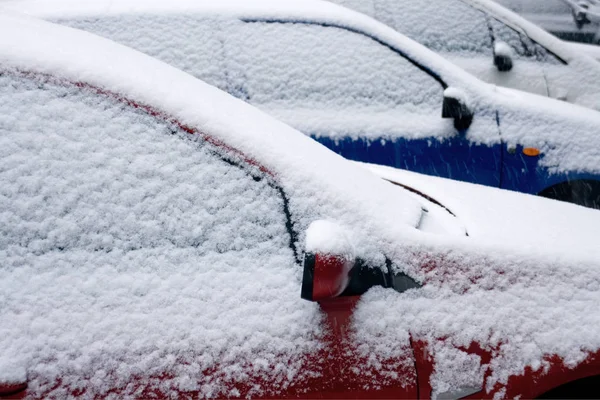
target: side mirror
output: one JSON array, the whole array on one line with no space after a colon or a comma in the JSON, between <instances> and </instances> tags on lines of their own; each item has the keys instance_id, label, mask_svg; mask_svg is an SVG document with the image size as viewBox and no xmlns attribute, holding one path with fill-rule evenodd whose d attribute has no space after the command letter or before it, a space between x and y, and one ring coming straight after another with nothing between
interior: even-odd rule
<instances>
[{"instance_id":1,"label":"side mirror","mask_svg":"<svg viewBox=\"0 0 600 400\"><path fill-rule=\"evenodd\" d=\"M381 286L385 288L391 288L399 292L421 287L419 283L404 273L394 273L390 260L386 261L385 270L377 267L373 268L367 265L360 259L355 257L353 245L341 227L332 222L320 220L312 223L307 230L301 298L306 300L319 302L340 297L361 295L374 286Z\"/></svg>"},{"instance_id":2,"label":"side mirror","mask_svg":"<svg viewBox=\"0 0 600 400\"><path fill-rule=\"evenodd\" d=\"M469 106L469 104L466 93L460 89L449 87L444 92L443 108L442 113L442 118L453 118L455 128L459 131L463 131L469 128L473 119L473 113Z\"/></svg>"},{"instance_id":3,"label":"side mirror","mask_svg":"<svg viewBox=\"0 0 600 400\"><path fill-rule=\"evenodd\" d=\"M500 72L508 72L513 68L512 51L509 45L504 42L500 41L496 41L494 45L494 64Z\"/></svg>"},{"instance_id":4,"label":"side mirror","mask_svg":"<svg viewBox=\"0 0 600 400\"><path fill-rule=\"evenodd\" d=\"M587 14L589 10L589 4L581 1L574 5L570 4L572 12L576 25L578 29L582 29L585 24L591 23L590 19L588 19Z\"/></svg>"},{"instance_id":5,"label":"side mirror","mask_svg":"<svg viewBox=\"0 0 600 400\"><path fill-rule=\"evenodd\" d=\"M342 294L349 284L351 271L354 266L355 260L353 247L348 237L340 226L330 221L319 220L312 223L307 230L303 277L301 293L301 298L312 301L318 301L336 297Z\"/></svg>"}]
</instances>

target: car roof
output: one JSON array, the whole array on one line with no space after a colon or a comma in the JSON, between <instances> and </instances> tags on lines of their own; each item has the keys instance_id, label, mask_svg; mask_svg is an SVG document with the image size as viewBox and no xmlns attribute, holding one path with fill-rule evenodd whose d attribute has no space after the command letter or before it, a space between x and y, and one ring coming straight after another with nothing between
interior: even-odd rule
<instances>
[{"instance_id":1,"label":"car roof","mask_svg":"<svg viewBox=\"0 0 600 400\"><path fill-rule=\"evenodd\" d=\"M168 2L157 0L144 1L136 0L125 0L113 3L109 0L96 0L81 2L74 0L60 0L54 1L34 0L16 1L0 3L1 7L46 19L58 20L62 18L84 18L105 15L159 13L163 14L184 12L208 15L224 15L244 19L279 21L306 22L336 26L359 32L396 49L405 54L438 77L449 86L457 86L486 87L485 83L424 46L405 36L401 33L366 15L336 4L322 0L288 0L284 1L266 0L227 0L216 2L208 0L176 0Z\"/></svg>"}]
</instances>

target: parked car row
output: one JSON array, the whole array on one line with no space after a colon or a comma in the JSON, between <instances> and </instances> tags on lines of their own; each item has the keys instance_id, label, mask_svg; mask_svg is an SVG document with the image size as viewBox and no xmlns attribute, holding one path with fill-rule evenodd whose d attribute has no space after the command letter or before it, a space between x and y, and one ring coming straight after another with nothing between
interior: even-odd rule
<instances>
[{"instance_id":1,"label":"parked car row","mask_svg":"<svg viewBox=\"0 0 600 400\"><path fill-rule=\"evenodd\" d=\"M600 185L599 112L581 106L486 83L392 28L365 15L325 1L170 2L6 3L0 17L0 397L51 398L500 398L598 394L600 375L600 247ZM494 51L507 55L512 51L501 46ZM570 201L555 201L528 193Z\"/></svg>"},{"instance_id":2,"label":"parked car row","mask_svg":"<svg viewBox=\"0 0 600 400\"><path fill-rule=\"evenodd\" d=\"M540 97L485 84L418 43L362 14L321 1L251 2L240 6L237 2L149 2L100 0L92 2L17 2L13 8L65 25L92 32L156 57L270 113L312 137L346 158L558 199L599 209L600 203L600 138L597 133L600 122L600 114ZM517 32L499 8L484 0L443 0L445 8L454 14L433 18L437 4L376 0L372 8L394 19L392 26L451 58L454 62L490 71L478 75L535 92L553 93L558 97L596 107L600 94L600 63L572 51L559 40L526 25L527 32ZM548 44L550 51L533 40Z\"/></svg>"}]
</instances>

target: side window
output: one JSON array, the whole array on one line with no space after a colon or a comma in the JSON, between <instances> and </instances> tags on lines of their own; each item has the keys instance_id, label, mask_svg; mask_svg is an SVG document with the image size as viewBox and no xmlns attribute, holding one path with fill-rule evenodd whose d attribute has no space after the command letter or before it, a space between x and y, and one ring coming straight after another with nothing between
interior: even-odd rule
<instances>
[{"instance_id":1,"label":"side window","mask_svg":"<svg viewBox=\"0 0 600 400\"><path fill-rule=\"evenodd\" d=\"M400 0L375 0L377 13L376 18L392 27L401 33L437 52L444 53L444 52L472 54L483 54L491 56L492 52L491 41L485 15L484 13L464 3L460 0L428 0L422 1Z\"/></svg>"},{"instance_id":2,"label":"side window","mask_svg":"<svg viewBox=\"0 0 600 400\"><path fill-rule=\"evenodd\" d=\"M227 58L229 62L230 81L235 83L235 87L229 91L254 104L277 108L341 110L368 108L374 111L384 111L401 107L416 113L431 113L440 114L443 92L442 85L430 75L393 50L367 36L340 28L313 24L253 22L233 21L225 30Z\"/></svg>"},{"instance_id":3,"label":"side window","mask_svg":"<svg viewBox=\"0 0 600 400\"><path fill-rule=\"evenodd\" d=\"M20 246L36 253L70 250L105 251L166 247L192 248L198 256L211 253L240 252L269 243L275 253L290 246L281 194L265 179L257 179L247 170L220 158L218 150L158 118L124 105L116 99L73 87L49 84L5 74L0 76L0 90L3 98L0 115L8 116L0 126L2 137L1 171L4 182L13 182L13 186L5 187L4 221L0 225L0 247Z\"/></svg>"},{"instance_id":4,"label":"side window","mask_svg":"<svg viewBox=\"0 0 600 400\"><path fill-rule=\"evenodd\" d=\"M222 89L227 88L225 71L223 65L223 45L219 35L220 24L218 19L203 18L175 14L155 15L141 15L106 16L54 21L59 23L96 34L135 49L163 61L211 84Z\"/></svg>"}]
</instances>

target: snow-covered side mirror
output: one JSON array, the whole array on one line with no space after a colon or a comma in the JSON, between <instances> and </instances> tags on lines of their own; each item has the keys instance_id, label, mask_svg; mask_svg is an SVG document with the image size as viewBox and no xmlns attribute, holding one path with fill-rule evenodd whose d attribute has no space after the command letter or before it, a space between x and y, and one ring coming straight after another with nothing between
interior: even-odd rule
<instances>
[{"instance_id":1,"label":"snow-covered side mirror","mask_svg":"<svg viewBox=\"0 0 600 400\"><path fill-rule=\"evenodd\" d=\"M312 301L318 301L333 298L342 294L348 286L350 279L350 274L355 262L354 249L352 244L344 231L340 226L333 222L323 220L319 220L312 223L307 230L303 278L301 293L301 298Z\"/></svg>"},{"instance_id":2,"label":"snow-covered side mirror","mask_svg":"<svg viewBox=\"0 0 600 400\"><path fill-rule=\"evenodd\" d=\"M587 15L590 5L583 1L580 1L575 4L568 3L571 8L573 17L575 22L578 29L582 29L585 24L589 24L591 22Z\"/></svg>"},{"instance_id":3,"label":"snow-covered side mirror","mask_svg":"<svg viewBox=\"0 0 600 400\"><path fill-rule=\"evenodd\" d=\"M473 113L470 107L467 95L463 90L457 88L449 87L444 90L444 98L443 103L442 118L453 118L455 128L459 131L463 131L469 128L473 119Z\"/></svg>"},{"instance_id":4,"label":"snow-covered side mirror","mask_svg":"<svg viewBox=\"0 0 600 400\"><path fill-rule=\"evenodd\" d=\"M513 68L512 51L509 45L504 42L496 40L494 46L494 64L500 72L508 72Z\"/></svg>"},{"instance_id":5,"label":"snow-covered side mirror","mask_svg":"<svg viewBox=\"0 0 600 400\"><path fill-rule=\"evenodd\" d=\"M359 296L375 286L393 289L401 293L407 290L421 287L421 285L409 276L401 272L394 272L391 261L387 259L384 267L371 267L360 258L355 256L355 249L348 235L344 229L334 222L322 220L311 223L306 233L306 244L301 297L306 300L319 302L339 297L354 296Z\"/></svg>"}]
</instances>

